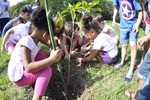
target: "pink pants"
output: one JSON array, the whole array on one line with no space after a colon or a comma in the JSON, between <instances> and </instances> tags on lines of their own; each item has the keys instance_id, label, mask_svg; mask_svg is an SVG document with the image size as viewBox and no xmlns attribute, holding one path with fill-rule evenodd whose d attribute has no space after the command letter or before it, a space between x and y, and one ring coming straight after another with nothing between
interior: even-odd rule
<instances>
[{"instance_id":1,"label":"pink pants","mask_svg":"<svg viewBox=\"0 0 150 100\"><path fill-rule=\"evenodd\" d=\"M15 47L15 44L11 41L7 41L6 45L5 46L6 50L7 50L9 55L11 55L11 54L13 51Z\"/></svg>"},{"instance_id":2,"label":"pink pants","mask_svg":"<svg viewBox=\"0 0 150 100\"><path fill-rule=\"evenodd\" d=\"M35 82L34 94L36 94L42 96L44 95L47 87L49 83L50 79L52 75L52 70L50 66L47 67L37 72L33 73L27 73L24 69L24 74L23 76L19 81L15 82L14 83L19 86L23 86L30 85ZM38 61L46 58L45 54L44 53L40 51L37 55L35 59L35 61Z\"/></svg>"}]
</instances>

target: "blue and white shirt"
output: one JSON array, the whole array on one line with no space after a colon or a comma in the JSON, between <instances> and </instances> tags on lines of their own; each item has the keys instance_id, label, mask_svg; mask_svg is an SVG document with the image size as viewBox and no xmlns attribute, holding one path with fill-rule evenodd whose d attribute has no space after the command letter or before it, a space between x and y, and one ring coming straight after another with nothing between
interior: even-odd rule
<instances>
[{"instance_id":1,"label":"blue and white shirt","mask_svg":"<svg viewBox=\"0 0 150 100\"><path fill-rule=\"evenodd\" d=\"M137 19L136 12L136 11L141 10L142 10L142 9L141 5L137 2L135 1L137 0L114 0L113 3L113 5L119 7L120 11L120 28L127 28L131 27L136 23L138 18Z\"/></svg>"}]
</instances>

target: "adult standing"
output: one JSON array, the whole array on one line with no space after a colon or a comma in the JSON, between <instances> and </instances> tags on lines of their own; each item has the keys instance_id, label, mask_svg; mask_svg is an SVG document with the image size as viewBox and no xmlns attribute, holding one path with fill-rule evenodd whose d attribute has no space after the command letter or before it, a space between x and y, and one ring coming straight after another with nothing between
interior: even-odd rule
<instances>
[{"instance_id":1,"label":"adult standing","mask_svg":"<svg viewBox=\"0 0 150 100\"><path fill-rule=\"evenodd\" d=\"M16 17L8 22L4 27L3 31L2 32L2 37L4 37L4 36L8 30L14 26L15 26L21 23L26 23L28 19L29 20L30 19L30 15L32 11L32 7L30 5L26 5L22 7L20 11L20 13L18 17Z\"/></svg>"},{"instance_id":2,"label":"adult standing","mask_svg":"<svg viewBox=\"0 0 150 100\"><path fill-rule=\"evenodd\" d=\"M0 36L5 25L10 19L9 18L9 14L10 2L7 0L0 0Z\"/></svg>"}]
</instances>

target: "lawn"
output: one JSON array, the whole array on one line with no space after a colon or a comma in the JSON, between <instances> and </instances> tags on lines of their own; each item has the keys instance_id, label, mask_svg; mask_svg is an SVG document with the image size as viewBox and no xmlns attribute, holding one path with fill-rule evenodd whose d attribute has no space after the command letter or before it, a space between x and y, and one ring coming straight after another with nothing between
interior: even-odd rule
<instances>
[{"instance_id":1,"label":"lawn","mask_svg":"<svg viewBox=\"0 0 150 100\"><path fill-rule=\"evenodd\" d=\"M70 100L74 99L83 100L129 100L127 99L129 98L124 95L124 91L128 89L133 90L135 90L137 86L137 78L136 74L137 70L135 72L133 78L133 80L129 83L124 82L124 78L129 67L130 63L130 48L128 48L128 52L126 58L125 64L123 68L119 68L115 69L112 66L114 65L110 65L107 67L101 67L99 68L95 67L93 63L89 63L83 68L78 68L73 65L75 63L73 59L71 62L71 69L69 85L67 85L68 93L68 99ZM29 100L30 96L29 97L28 87L18 87L12 84L9 80L7 74L7 64L10 58L7 54L2 54L0 51L0 100ZM65 99L65 98L62 92L64 91L64 90L60 88L62 84L60 78L59 79L60 76L58 72L56 67L53 66L53 75L52 79L50 83L50 88L48 88L46 95L50 98L51 96L51 99L60 100ZM138 49L136 63L139 64L141 57L141 53L143 53L139 50ZM61 63L64 68L67 66L67 61L62 60ZM140 29L139 37L143 37L144 33L142 29ZM119 28L118 24L115 28L115 29L118 35L119 35ZM63 69L64 80L66 80L65 74L68 71ZM120 59L120 51L121 45L119 45L119 54L118 59ZM111 21L107 21L106 23L110 25L111 25ZM0 47L2 42L0 37ZM48 49L44 47L46 46L42 46L43 49Z\"/></svg>"}]
</instances>

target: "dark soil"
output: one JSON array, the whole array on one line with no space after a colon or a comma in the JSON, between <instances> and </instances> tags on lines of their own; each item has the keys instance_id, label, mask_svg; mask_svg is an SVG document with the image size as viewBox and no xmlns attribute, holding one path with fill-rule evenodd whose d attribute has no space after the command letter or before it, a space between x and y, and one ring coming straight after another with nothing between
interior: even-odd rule
<instances>
[{"instance_id":1,"label":"dark soil","mask_svg":"<svg viewBox=\"0 0 150 100\"><path fill-rule=\"evenodd\" d=\"M61 75L57 68L56 64L55 64L51 66L53 70L53 74L51 79L49 85L45 94L45 99L43 100L74 100L81 96L86 87L88 87L90 84L86 81L86 77L88 73L87 73L85 69L91 65L91 64L92 63L94 65L98 63L96 62L92 62L90 63L84 64L83 63L81 67L77 67L76 58L76 56L73 56L71 59L70 65L70 69L69 80L68 77L68 61L66 60L61 60L61 62L60 62L62 67L61 68L63 76L65 83L65 85L67 89L67 91L65 91L63 81L62 83ZM28 94L30 94L30 98L28 99L31 99L33 95L33 93L34 89L30 87L34 87L34 85L30 86L28 88L29 91L28 92L27 90ZM67 82L68 79L68 84Z\"/></svg>"}]
</instances>

